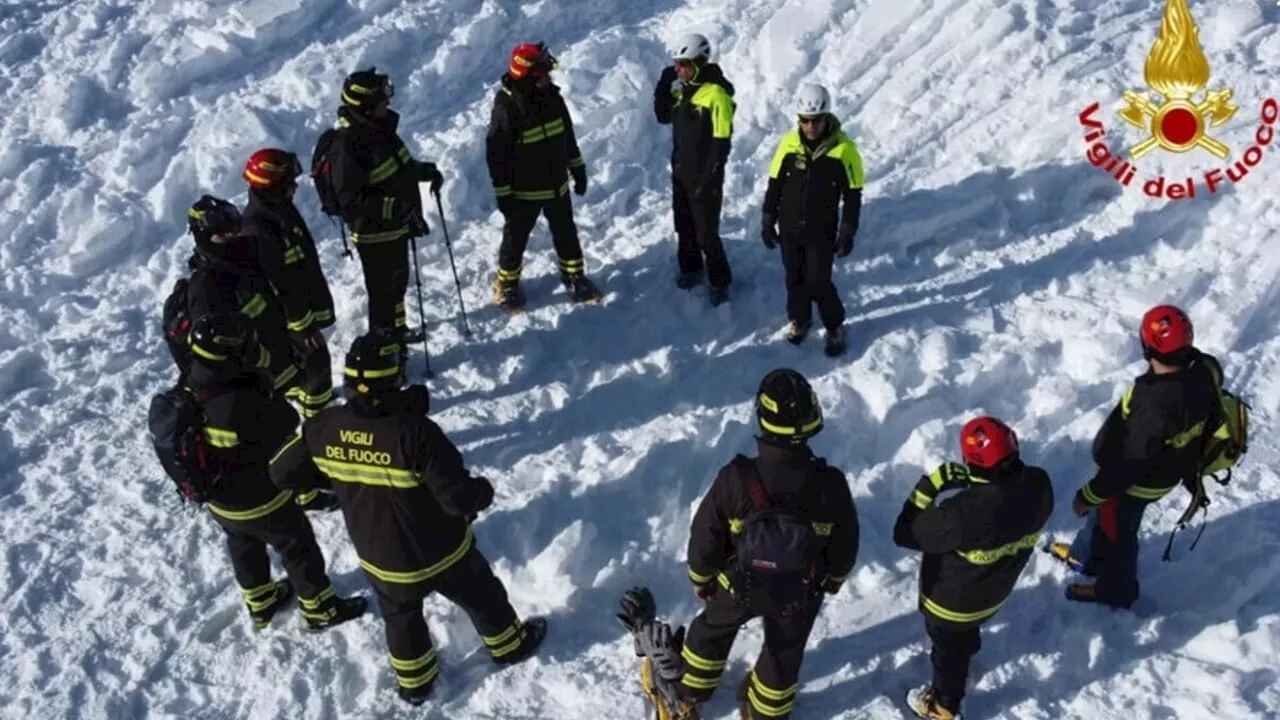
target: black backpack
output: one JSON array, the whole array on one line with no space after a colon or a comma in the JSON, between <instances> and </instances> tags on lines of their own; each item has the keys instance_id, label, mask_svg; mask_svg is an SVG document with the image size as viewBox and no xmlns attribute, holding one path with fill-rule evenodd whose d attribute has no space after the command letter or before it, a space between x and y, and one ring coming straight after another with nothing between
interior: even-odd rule
<instances>
[{"instance_id":1,"label":"black backpack","mask_svg":"<svg viewBox=\"0 0 1280 720\"><path fill-rule=\"evenodd\" d=\"M203 411L189 391L179 385L153 396L148 413L149 434L158 459L184 501L197 504L205 504L221 479L207 450L203 431L205 422Z\"/></svg>"},{"instance_id":2,"label":"black backpack","mask_svg":"<svg viewBox=\"0 0 1280 720\"><path fill-rule=\"evenodd\" d=\"M821 592L820 568L822 545L803 511L788 504L775 503L767 494L754 462L740 456L752 509L744 520L737 538L734 561L736 573L734 593L740 603L754 616L785 616L795 614Z\"/></svg>"},{"instance_id":3,"label":"black backpack","mask_svg":"<svg viewBox=\"0 0 1280 720\"><path fill-rule=\"evenodd\" d=\"M310 172L320 203L323 212L332 217L340 217L341 209L337 193L333 185L331 174L331 163L328 157L328 153L337 137L339 130L335 128L328 128L321 134L314 149L311 160Z\"/></svg>"},{"instance_id":4,"label":"black backpack","mask_svg":"<svg viewBox=\"0 0 1280 720\"><path fill-rule=\"evenodd\" d=\"M181 373L184 377L190 364L191 353L188 341L188 337L192 323L187 310L187 292L190 281L186 278L180 278L175 283L173 289L163 305L162 328L166 345Z\"/></svg>"}]
</instances>

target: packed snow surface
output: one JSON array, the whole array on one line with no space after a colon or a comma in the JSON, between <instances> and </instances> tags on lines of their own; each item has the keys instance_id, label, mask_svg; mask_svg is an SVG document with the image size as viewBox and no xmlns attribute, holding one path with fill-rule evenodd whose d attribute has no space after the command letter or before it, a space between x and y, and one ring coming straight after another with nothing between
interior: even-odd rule
<instances>
[{"instance_id":1,"label":"packed snow surface","mask_svg":"<svg viewBox=\"0 0 1280 720\"><path fill-rule=\"evenodd\" d=\"M682 565L692 507L733 452L753 452L752 394L768 369L793 366L815 383L827 417L814 449L847 473L862 520L861 556L843 592L828 600L809 641L795 718L898 718L903 691L928 679L927 645L914 601L918 558L892 545L891 524L918 475L957 454L957 428L977 412L1001 415L1020 433L1025 457L1052 473L1059 502L1049 530L1064 538L1078 526L1069 498L1091 474L1091 435L1142 365L1135 337L1137 317L1156 302L1181 303L1195 321L1197 345L1219 356L1254 410L1252 450L1229 488L1215 488L1206 533L1192 554L1182 533L1175 563L1160 562L1165 538L1186 500L1180 491L1148 512L1140 560L1146 613L1119 613L1065 602L1066 569L1037 552L1007 606L987 628L966 715L977 718L1124 720L1275 717L1280 704L1280 494L1272 429L1280 404L1278 146L1265 144L1246 178L1208 193L1204 172L1233 165L1259 137L1264 99L1280 94L1280 8L1268 0L1192 1L1214 88L1231 87L1238 114L1210 133L1233 149L1226 161L1202 151L1145 154L1128 188L1088 162L1080 113L1094 101L1116 153L1143 139L1117 117L1123 90L1138 89L1164 4L1126 0L595 0L591 2L325 0L52 0L6 4L0 15L0 70L6 116L0 122L0 604L0 716L19 718L545 718L644 717L630 641L612 615L623 590L640 583L652 587L667 618L686 623L697 610ZM396 698L377 612L317 637L300 633L296 616L257 636L249 630L218 529L206 514L181 510L146 441L146 400L175 376L158 330L160 305L190 252L184 209L204 191L244 202L243 162L255 148L280 145L305 157L332 120L343 75L371 64L393 75L406 142L445 172L444 208L474 338L464 339L439 217L419 247L436 417L476 471L495 480L499 497L478 523L479 542L523 614L549 614L552 630L535 660L494 672L464 615L439 598L427 604L444 671L431 706L411 711ZM590 273L608 293L602 306L572 307L560 289L545 224L535 231L525 260L529 311L509 318L488 297L501 231L483 159L484 125L511 46L527 39L551 44L591 176L588 195L574 200ZM779 256L759 243L759 209L776 140L792 125L791 92L805 80L825 84L867 167L866 201L854 255L837 262L836 280L850 313L848 354L831 361L814 338L798 349L782 341L784 294ZM666 128L654 123L650 97L671 39L702 31L739 92L722 227L736 279L732 301L712 310L703 291L676 291ZM365 324L361 276L305 183L299 202L319 240L341 319L328 338L337 359ZM339 592L367 589L339 515L312 516ZM757 623L740 634L722 687L704 717L736 718L731 692L763 641ZM1196 184L1195 198L1165 201L1142 193L1143 183L1160 176Z\"/></svg>"}]
</instances>

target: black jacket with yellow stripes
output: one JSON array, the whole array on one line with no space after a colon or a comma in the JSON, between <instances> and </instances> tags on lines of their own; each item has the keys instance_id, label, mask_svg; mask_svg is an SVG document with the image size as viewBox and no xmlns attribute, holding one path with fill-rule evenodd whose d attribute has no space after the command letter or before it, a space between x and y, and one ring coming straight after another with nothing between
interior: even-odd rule
<instances>
[{"instance_id":1,"label":"black jacket with yellow stripes","mask_svg":"<svg viewBox=\"0 0 1280 720\"><path fill-rule=\"evenodd\" d=\"M855 564L859 548L859 521L846 479L841 471L828 465L805 445L780 445L760 437L757 441L758 455L754 460L766 492L774 502L795 508L808 518L823 544L823 570L831 588L843 582ZM716 582L730 590L737 584L733 569L737 534L743 521L753 508L743 471L734 461L721 469L694 514L687 551L689 578L698 585Z\"/></svg>"},{"instance_id":2,"label":"black jacket with yellow stripes","mask_svg":"<svg viewBox=\"0 0 1280 720\"><path fill-rule=\"evenodd\" d=\"M351 232L353 242L368 244L393 241L427 233L418 183L428 180L426 165L415 161L398 133L399 115L391 110L384 119L375 119L343 107L338 110L338 135L330 152L332 181L344 221Z\"/></svg>"},{"instance_id":3,"label":"black jacket with yellow stripes","mask_svg":"<svg viewBox=\"0 0 1280 720\"><path fill-rule=\"evenodd\" d=\"M799 236L825 240L834 244L836 237L853 239L859 224L864 174L861 155L855 143L841 130L839 122L834 116L827 115L827 132L815 141L810 141L796 128L783 136L776 150L770 167L768 184L763 209L766 223L777 222L779 233L782 237Z\"/></svg>"},{"instance_id":4,"label":"black jacket with yellow stripes","mask_svg":"<svg viewBox=\"0 0 1280 720\"><path fill-rule=\"evenodd\" d=\"M673 145L671 159L673 173L690 189L723 182L723 172L731 151L734 114L736 110L734 85L725 77L721 68L714 62L702 66L690 83L670 93L660 86L655 92L654 101L655 116L660 124L672 124Z\"/></svg>"},{"instance_id":5,"label":"black jacket with yellow stripes","mask_svg":"<svg viewBox=\"0 0 1280 720\"><path fill-rule=\"evenodd\" d=\"M1123 494L1145 501L1159 500L1187 479L1198 475L1205 436L1217 425L1222 410L1218 395L1222 377L1221 365L1214 356L1196 351L1187 367L1172 373L1158 374L1150 370L1137 378L1105 421L1093 441L1093 457L1099 469L1095 477L1078 491L1077 496L1085 505L1097 505L1110 498Z\"/></svg>"},{"instance_id":6,"label":"black jacket with yellow stripes","mask_svg":"<svg viewBox=\"0 0 1280 720\"><path fill-rule=\"evenodd\" d=\"M289 329L296 332L315 326L322 329L334 325L334 311L332 298L320 264L314 239L305 222L291 200L283 196L275 196L251 188L243 217L242 234L258 239L260 263L266 277L279 296Z\"/></svg>"},{"instance_id":7,"label":"black jacket with yellow stripes","mask_svg":"<svg viewBox=\"0 0 1280 720\"><path fill-rule=\"evenodd\" d=\"M286 504L293 494L272 484L267 471L269 459L295 431L299 420L297 413L283 395L272 390L267 379L251 372L225 368L222 363L207 363L199 357L193 359L184 384L192 393L205 415L204 440L214 467L221 473L221 478L207 505L211 512L227 520L246 521L265 516Z\"/></svg>"},{"instance_id":8,"label":"black jacket with yellow stripes","mask_svg":"<svg viewBox=\"0 0 1280 720\"><path fill-rule=\"evenodd\" d=\"M569 172L585 172L585 165L578 146L572 119L559 87L553 83L541 88L522 81L514 81L505 73L494 99L486 136L486 161L496 198L511 197L517 200L549 200L567 193Z\"/></svg>"},{"instance_id":9,"label":"black jacket with yellow stripes","mask_svg":"<svg viewBox=\"0 0 1280 720\"><path fill-rule=\"evenodd\" d=\"M267 363L278 391L299 385L301 379L293 354L283 309L271 284L264 275L259 256L259 243L251 237L243 237L239 241L224 245L200 243L187 263L191 271L186 299L186 310L193 323L206 314L226 315L240 313L249 319L258 336L258 341L268 354Z\"/></svg>"},{"instance_id":10,"label":"black jacket with yellow stripes","mask_svg":"<svg viewBox=\"0 0 1280 720\"><path fill-rule=\"evenodd\" d=\"M1006 467L979 475L958 463L947 463L922 478L901 511L894 526L894 541L898 546L923 552L919 581L920 609L934 620L959 629L977 626L994 616L1006 602L1037 543L1054 507L1054 496L1050 478L1044 470L1012 459ZM955 495L935 504L938 493L959 489Z\"/></svg>"},{"instance_id":11,"label":"black jacket with yellow stripes","mask_svg":"<svg viewBox=\"0 0 1280 720\"><path fill-rule=\"evenodd\" d=\"M341 504L347 527L362 567L371 576L387 583L411 584L429 580L459 561L474 544L469 522L492 501L493 489L486 479L470 475L459 451L427 414L427 392L420 386L382 396L376 403L362 397L343 405L331 406L305 422L301 434L285 445L270 463L271 480L283 488L308 489L313 467L327 477Z\"/></svg>"}]
</instances>

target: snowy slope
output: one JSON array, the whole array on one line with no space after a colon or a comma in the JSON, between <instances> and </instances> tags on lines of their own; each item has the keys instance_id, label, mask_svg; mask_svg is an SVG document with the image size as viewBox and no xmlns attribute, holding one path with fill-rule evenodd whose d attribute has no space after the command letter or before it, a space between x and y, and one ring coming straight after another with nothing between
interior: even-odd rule
<instances>
[{"instance_id":1,"label":"snowy slope","mask_svg":"<svg viewBox=\"0 0 1280 720\"><path fill-rule=\"evenodd\" d=\"M145 400L173 375L157 329L160 303L185 261L184 208L204 191L243 200L240 167L251 150L274 144L305 154L330 120L343 74L372 63L394 75L410 148L446 172L445 210L476 338L464 342L437 218L420 252L439 422L498 489L496 505L479 523L480 542L524 613L550 613L553 631L536 661L490 673L464 615L435 600L428 612L445 667L431 718L642 717L629 643L612 617L619 594L634 583L652 586L669 617L686 622L696 610L681 565L690 510L722 462L753 445L749 398L767 370L790 365L814 380L829 420L814 447L848 474L863 521L862 554L846 590L828 602L810 640L796 718L898 718L901 692L928 674L922 623L913 606L918 559L892 546L891 523L918 473L954 455L957 428L975 412L1000 414L1021 434L1027 456L1053 474L1059 500L1052 531L1073 531L1070 496L1089 473L1088 439L1140 365L1134 322L1148 305L1171 300L1190 310L1200 346L1218 355L1255 407L1255 443L1233 486L1216 492L1208 529L1195 553L1172 564L1158 561L1182 495L1148 512L1141 572L1155 609L1144 617L1066 604L1060 592L1066 573L1039 554L985 638L969 718L1272 718L1280 707L1279 492L1272 432L1280 408L1276 192L1280 163L1271 147L1244 183L1194 200L1157 201L1087 165L1078 113L1096 99L1115 148L1141 139L1115 116L1123 89L1138 88L1162 4L1111 0L764 0L540 2L444 0L54 1L6 5L0 16L0 68L6 112L0 130L0 602L0 716L20 718L241 718L422 717L399 707L376 614L316 638L280 628L252 638L216 527L206 517L179 512L145 440ZM609 292L603 307L569 308L558 286L545 228L537 229L525 262L531 311L510 320L487 303L500 232L482 159L483 122L509 47L528 38L552 43L592 179L577 205L590 271ZM790 126L789 92L804 80L826 83L868 166L867 204L855 254L836 268L850 316L850 353L838 362L781 341L783 297L779 259L759 244L759 204L777 137ZM691 29L707 33L740 93L723 226L737 281L733 302L710 311L702 295L674 292L665 130L653 123L649 99L669 38ZM1216 86L1232 86L1241 112L1215 134L1239 153L1250 141L1280 62L1279 8L1267 0L1192 2ZM329 341L339 356L365 323L360 274L304 186L302 207L318 234L341 318ZM366 587L339 517L313 520L339 592ZM1218 161L1201 152L1143 158L1143 177L1197 175ZM754 624L738 638L725 684L736 683L762 641ZM736 718L728 688L708 706L707 718Z\"/></svg>"}]
</instances>

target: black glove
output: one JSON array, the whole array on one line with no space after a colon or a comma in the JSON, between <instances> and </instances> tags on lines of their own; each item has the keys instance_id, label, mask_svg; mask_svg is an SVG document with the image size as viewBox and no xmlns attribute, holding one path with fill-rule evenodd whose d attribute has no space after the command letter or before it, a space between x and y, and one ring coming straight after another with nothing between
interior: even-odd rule
<instances>
[{"instance_id":1,"label":"black glove","mask_svg":"<svg viewBox=\"0 0 1280 720\"><path fill-rule=\"evenodd\" d=\"M394 207L399 213L398 219L407 227L416 233L424 235L429 234L429 228L418 210L412 204L394 200Z\"/></svg>"},{"instance_id":2,"label":"black glove","mask_svg":"<svg viewBox=\"0 0 1280 720\"><path fill-rule=\"evenodd\" d=\"M825 575L821 585L822 591L830 595L834 595L838 593L842 586L842 582L834 580L830 575Z\"/></svg>"},{"instance_id":3,"label":"black glove","mask_svg":"<svg viewBox=\"0 0 1280 720\"><path fill-rule=\"evenodd\" d=\"M953 462L946 462L941 465L930 474L921 476L907 502L919 509L923 510L933 503L937 496L943 492L950 490L968 487L970 480L968 469L965 465Z\"/></svg>"},{"instance_id":4,"label":"black glove","mask_svg":"<svg viewBox=\"0 0 1280 720\"><path fill-rule=\"evenodd\" d=\"M331 512L339 508L339 501L336 493L320 490L307 504L300 506L304 511L311 512Z\"/></svg>"},{"instance_id":5,"label":"black glove","mask_svg":"<svg viewBox=\"0 0 1280 720\"><path fill-rule=\"evenodd\" d=\"M674 633L666 622L653 622L644 627L637 635L637 645L644 650L651 662L655 674L669 683L678 683L685 671L682 651L685 629L682 625Z\"/></svg>"},{"instance_id":6,"label":"black glove","mask_svg":"<svg viewBox=\"0 0 1280 720\"><path fill-rule=\"evenodd\" d=\"M432 194L438 194L443 184L443 177L435 163L418 161L417 166L418 170L419 182L429 182Z\"/></svg>"},{"instance_id":7,"label":"black glove","mask_svg":"<svg viewBox=\"0 0 1280 720\"><path fill-rule=\"evenodd\" d=\"M656 603L652 594L646 587L633 587L625 593L620 603L622 612L616 616L628 631L634 634L638 632L645 626L653 623L656 616Z\"/></svg>"},{"instance_id":8,"label":"black glove","mask_svg":"<svg viewBox=\"0 0 1280 720\"><path fill-rule=\"evenodd\" d=\"M303 330L289 333L290 340L298 356L305 358L313 352L324 347L326 343L325 339L319 328L313 325Z\"/></svg>"},{"instance_id":9,"label":"black glove","mask_svg":"<svg viewBox=\"0 0 1280 720\"><path fill-rule=\"evenodd\" d=\"M678 77L677 73L673 65L667 65L663 70L658 82L658 87L669 94L670 88Z\"/></svg>"},{"instance_id":10,"label":"black glove","mask_svg":"<svg viewBox=\"0 0 1280 720\"><path fill-rule=\"evenodd\" d=\"M477 516L491 505L494 497L494 489L491 482L486 478L482 476L475 476L474 480L481 484L480 498L471 514L471 518Z\"/></svg>"},{"instance_id":11,"label":"black glove","mask_svg":"<svg viewBox=\"0 0 1280 720\"><path fill-rule=\"evenodd\" d=\"M845 230L840 233L837 237L836 246L836 256L842 258L847 256L852 252L854 245L854 232Z\"/></svg>"},{"instance_id":12,"label":"black glove","mask_svg":"<svg viewBox=\"0 0 1280 720\"><path fill-rule=\"evenodd\" d=\"M496 197L497 208L504 218L509 216L513 206L514 198L510 195Z\"/></svg>"},{"instance_id":13,"label":"black glove","mask_svg":"<svg viewBox=\"0 0 1280 720\"><path fill-rule=\"evenodd\" d=\"M581 196L585 194L588 186L587 177L585 167L575 167L570 169L574 182L573 190L576 195Z\"/></svg>"},{"instance_id":14,"label":"black glove","mask_svg":"<svg viewBox=\"0 0 1280 720\"><path fill-rule=\"evenodd\" d=\"M762 220L762 241L767 249L771 250L776 248L779 241L779 236L776 227L776 217L766 214Z\"/></svg>"}]
</instances>

